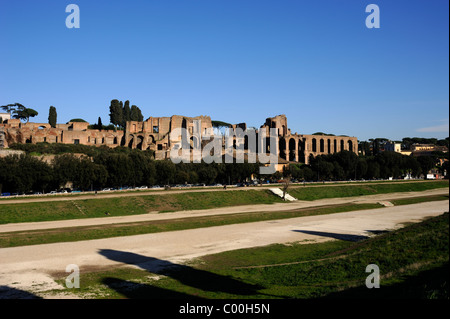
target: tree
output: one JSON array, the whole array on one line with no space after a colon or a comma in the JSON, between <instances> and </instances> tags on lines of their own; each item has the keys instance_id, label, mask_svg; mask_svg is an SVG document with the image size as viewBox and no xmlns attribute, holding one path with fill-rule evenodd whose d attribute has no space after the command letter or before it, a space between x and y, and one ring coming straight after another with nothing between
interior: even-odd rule
<instances>
[{"instance_id":1,"label":"tree","mask_svg":"<svg viewBox=\"0 0 450 319\"><path fill-rule=\"evenodd\" d=\"M123 109L123 120L122 127L124 127L125 129L126 123L126 122L131 120L131 111L129 103L129 100L128 100L126 101L125 101Z\"/></svg>"},{"instance_id":2,"label":"tree","mask_svg":"<svg viewBox=\"0 0 450 319\"><path fill-rule=\"evenodd\" d=\"M103 126L102 122L101 117L98 117L98 122L96 126L97 129L100 130L104 127Z\"/></svg>"},{"instance_id":3,"label":"tree","mask_svg":"<svg viewBox=\"0 0 450 319\"><path fill-rule=\"evenodd\" d=\"M10 155L4 158L0 158L0 181L2 181L3 191L10 192L27 193L33 191L43 191L47 189L53 179L51 167L46 163L32 156L27 154L23 155Z\"/></svg>"},{"instance_id":4,"label":"tree","mask_svg":"<svg viewBox=\"0 0 450 319\"><path fill-rule=\"evenodd\" d=\"M28 123L30 117L34 117L38 115L38 113L35 109L28 108L23 105L19 103L13 103L15 104L11 104L0 106L0 108L9 113L14 118L23 120L27 120Z\"/></svg>"},{"instance_id":5,"label":"tree","mask_svg":"<svg viewBox=\"0 0 450 319\"><path fill-rule=\"evenodd\" d=\"M204 165L203 167L198 170L198 175L200 182L202 182L206 184L210 184L214 182L216 177L217 177L217 170L216 170L210 165Z\"/></svg>"},{"instance_id":6,"label":"tree","mask_svg":"<svg viewBox=\"0 0 450 319\"><path fill-rule=\"evenodd\" d=\"M24 107L22 106L23 107L18 107L17 109L13 111L14 116L13 117L17 119L24 120L26 120L28 124L30 116L31 117L34 117L38 115L38 113L36 110L29 108Z\"/></svg>"},{"instance_id":7,"label":"tree","mask_svg":"<svg viewBox=\"0 0 450 319\"><path fill-rule=\"evenodd\" d=\"M111 102L110 107L110 112L109 117L110 115L110 121L113 125L117 126L121 126L123 122L123 110L121 104L123 102L119 102L119 100L115 99L114 98Z\"/></svg>"},{"instance_id":8,"label":"tree","mask_svg":"<svg viewBox=\"0 0 450 319\"><path fill-rule=\"evenodd\" d=\"M158 184L163 185L168 185L172 183L170 182L173 182L176 172L176 166L172 161L168 160L160 160L155 162L155 166L157 174L158 182Z\"/></svg>"},{"instance_id":9,"label":"tree","mask_svg":"<svg viewBox=\"0 0 450 319\"><path fill-rule=\"evenodd\" d=\"M139 109L136 105L132 105L131 107L130 118L131 121L143 121L139 119L142 118L142 115Z\"/></svg>"},{"instance_id":10,"label":"tree","mask_svg":"<svg viewBox=\"0 0 450 319\"><path fill-rule=\"evenodd\" d=\"M58 187L64 187L67 182L72 182L77 179L77 173L79 160L73 154L67 153L69 154L64 154L56 156L53 160L53 168L55 181Z\"/></svg>"},{"instance_id":11,"label":"tree","mask_svg":"<svg viewBox=\"0 0 450 319\"><path fill-rule=\"evenodd\" d=\"M288 176L284 178L283 183L283 198L284 202L286 200L285 198L286 194L291 182L291 177L289 174Z\"/></svg>"},{"instance_id":12,"label":"tree","mask_svg":"<svg viewBox=\"0 0 450 319\"><path fill-rule=\"evenodd\" d=\"M24 109L25 107L21 104L16 102L16 103L0 106L0 108L7 112L12 116L13 112L17 109L20 108Z\"/></svg>"},{"instance_id":13,"label":"tree","mask_svg":"<svg viewBox=\"0 0 450 319\"><path fill-rule=\"evenodd\" d=\"M431 156L418 156L417 159L422 171L422 174L426 175L430 170L436 167L436 160Z\"/></svg>"},{"instance_id":14,"label":"tree","mask_svg":"<svg viewBox=\"0 0 450 319\"><path fill-rule=\"evenodd\" d=\"M56 108L54 106L50 106L49 110L48 123L52 126L50 127L56 128L57 120L57 115Z\"/></svg>"}]
</instances>

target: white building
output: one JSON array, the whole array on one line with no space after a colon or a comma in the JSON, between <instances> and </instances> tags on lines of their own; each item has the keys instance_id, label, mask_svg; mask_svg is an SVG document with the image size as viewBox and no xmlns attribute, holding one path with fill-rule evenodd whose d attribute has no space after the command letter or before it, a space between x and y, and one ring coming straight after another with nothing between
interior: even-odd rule
<instances>
[{"instance_id":1,"label":"white building","mask_svg":"<svg viewBox=\"0 0 450 319\"><path fill-rule=\"evenodd\" d=\"M3 121L11 119L11 117L10 113L0 113L0 119L1 119L0 123L4 122Z\"/></svg>"},{"instance_id":2,"label":"white building","mask_svg":"<svg viewBox=\"0 0 450 319\"><path fill-rule=\"evenodd\" d=\"M391 142L387 142L384 146L384 150L387 151L392 151L400 153L401 151L401 143Z\"/></svg>"}]
</instances>

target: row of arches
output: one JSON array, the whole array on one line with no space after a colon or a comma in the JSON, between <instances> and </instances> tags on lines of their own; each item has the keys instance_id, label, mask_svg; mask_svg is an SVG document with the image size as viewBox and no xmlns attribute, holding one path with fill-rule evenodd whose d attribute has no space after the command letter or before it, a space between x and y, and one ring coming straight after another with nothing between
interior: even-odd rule
<instances>
[{"instance_id":1,"label":"row of arches","mask_svg":"<svg viewBox=\"0 0 450 319\"><path fill-rule=\"evenodd\" d=\"M307 155L312 153L316 155L321 154L331 154L346 150L355 152L354 143L351 139L321 138L296 138L293 137L289 138L279 138L279 147L280 157L288 161L305 162Z\"/></svg>"},{"instance_id":2,"label":"row of arches","mask_svg":"<svg viewBox=\"0 0 450 319\"><path fill-rule=\"evenodd\" d=\"M339 137L335 138L303 136L295 136L286 137L278 137L278 145L279 157L287 161L307 163L309 155L333 154L344 150L349 151L356 152L354 138L345 138ZM131 134L127 136L126 141L120 144L130 148L144 150L150 149L163 150L167 145L156 143L154 135L136 134ZM196 136L190 136L186 142L190 145L190 149L197 149L201 147L202 141ZM233 148L236 149L239 143L244 143L243 147L244 151L249 149L249 140L246 134L243 139L239 139L239 141L235 138L233 141ZM270 152L270 143L269 138L266 138L266 142L264 146L266 154ZM258 142L255 147L258 148Z\"/></svg>"},{"instance_id":3,"label":"row of arches","mask_svg":"<svg viewBox=\"0 0 450 319\"><path fill-rule=\"evenodd\" d=\"M123 145L125 145L130 148L134 149L135 148L142 150L144 150L149 149L150 145L155 144L155 137L152 135L146 135L140 134L136 135L134 134L130 134L127 139L127 141L124 141Z\"/></svg>"}]
</instances>

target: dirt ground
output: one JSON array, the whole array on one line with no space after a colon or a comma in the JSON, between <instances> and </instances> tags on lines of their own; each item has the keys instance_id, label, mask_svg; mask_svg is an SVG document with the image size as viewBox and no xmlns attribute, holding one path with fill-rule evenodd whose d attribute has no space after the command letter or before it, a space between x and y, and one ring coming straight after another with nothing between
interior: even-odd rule
<instances>
[{"instance_id":1,"label":"dirt ground","mask_svg":"<svg viewBox=\"0 0 450 319\"><path fill-rule=\"evenodd\" d=\"M343 213L250 223L141 235L74 242L37 245L0 249L0 298L17 298L39 296L47 298L68 298L73 297L65 292L65 287L54 282L54 273L63 274L69 264L77 264L81 273L93 269L104 269L120 266L130 266L152 257L163 262L182 263L199 256L230 250L280 243L298 242L307 240L324 241L338 238L349 239L370 236L380 231L396 229L406 222L417 222L426 217L439 215L448 210L449 201L438 201L409 205L388 207L372 210L365 210ZM376 202L399 198L398 194L380 195L322 200L311 202L299 202L271 205L240 206L201 211L189 211L161 214L150 214L125 217L142 219L151 218L174 218L250 211L281 210L310 206L328 205L332 203L355 202ZM63 227L63 222L73 226L77 223L90 222L100 222L96 220L78 220L61 222L18 224L12 226L30 229L57 227ZM405 197L430 195L448 193L448 189L414 193L400 193ZM49 289L60 289L61 294L55 296L46 294ZM107 220L109 222L124 222L124 218ZM0 228L4 231L12 230L7 224ZM106 223L104 217L101 222Z\"/></svg>"}]
</instances>

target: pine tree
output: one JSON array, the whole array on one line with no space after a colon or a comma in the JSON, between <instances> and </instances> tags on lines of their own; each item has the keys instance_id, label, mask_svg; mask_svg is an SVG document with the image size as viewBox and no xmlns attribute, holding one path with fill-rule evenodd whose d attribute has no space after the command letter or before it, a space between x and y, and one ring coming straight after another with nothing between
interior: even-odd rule
<instances>
[{"instance_id":1,"label":"pine tree","mask_svg":"<svg viewBox=\"0 0 450 319\"><path fill-rule=\"evenodd\" d=\"M138 109L136 105L132 105L131 108L130 120L133 121L138 121L139 119L139 114Z\"/></svg>"},{"instance_id":2,"label":"pine tree","mask_svg":"<svg viewBox=\"0 0 450 319\"><path fill-rule=\"evenodd\" d=\"M123 123L122 125L125 129L126 123L126 122L131 120L131 111L128 99L127 101L125 101L123 112Z\"/></svg>"},{"instance_id":3,"label":"pine tree","mask_svg":"<svg viewBox=\"0 0 450 319\"><path fill-rule=\"evenodd\" d=\"M56 108L54 106L50 106L49 110L48 123L52 126L50 127L56 128L57 120L57 115Z\"/></svg>"},{"instance_id":4,"label":"pine tree","mask_svg":"<svg viewBox=\"0 0 450 319\"><path fill-rule=\"evenodd\" d=\"M123 117L123 110L121 104L123 102L119 102L119 100L115 99L111 101L110 110L110 121L113 125L118 126L122 125Z\"/></svg>"},{"instance_id":5,"label":"pine tree","mask_svg":"<svg viewBox=\"0 0 450 319\"><path fill-rule=\"evenodd\" d=\"M98 117L97 129L102 130L103 127L101 117Z\"/></svg>"},{"instance_id":6,"label":"pine tree","mask_svg":"<svg viewBox=\"0 0 450 319\"><path fill-rule=\"evenodd\" d=\"M138 108L140 107L137 107L138 113L138 121L142 122L144 119L144 118L140 109Z\"/></svg>"}]
</instances>

